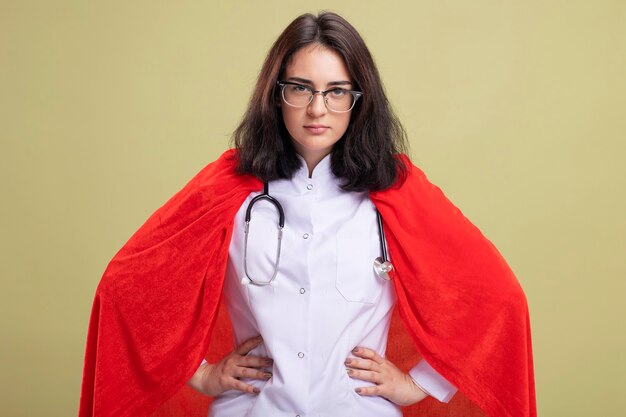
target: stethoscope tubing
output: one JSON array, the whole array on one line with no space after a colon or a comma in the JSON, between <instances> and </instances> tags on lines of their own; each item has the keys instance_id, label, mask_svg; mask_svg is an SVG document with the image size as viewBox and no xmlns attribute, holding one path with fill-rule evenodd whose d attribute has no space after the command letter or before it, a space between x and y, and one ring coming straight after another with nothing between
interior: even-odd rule
<instances>
[{"instance_id":1,"label":"stethoscope tubing","mask_svg":"<svg viewBox=\"0 0 626 417\"><path fill-rule=\"evenodd\" d=\"M283 229L284 229L285 217L283 208L279 201L269 194L269 186L268 182L264 182L264 186L263 193L253 198L248 205L245 216L244 235L244 269L245 277L242 278L242 284L252 284L258 286L273 285L275 279L277 275L280 259ZM248 271L247 264L247 256L249 229L252 209L255 203L262 200L265 200L271 203L277 210L279 215L278 228L278 241L274 271L269 281L260 281L251 277ZM391 280L395 272L393 266L389 260L388 256L383 223L381 213L377 209L376 212L381 256L375 259L374 264L374 269L378 276L387 281Z\"/></svg>"},{"instance_id":2,"label":"stethoscope tubing","mask_svg":"<svg viewBox=\"0 0 626 417\"><path fill-rule=\"evenodd\" d=\"M387 253L387 249L385 236L383 223L381 213L377 210L376 209L377 220L380 239L379 240L381 253L381 257L384 263L389 261Z\"/></svg>"}]
</instances>

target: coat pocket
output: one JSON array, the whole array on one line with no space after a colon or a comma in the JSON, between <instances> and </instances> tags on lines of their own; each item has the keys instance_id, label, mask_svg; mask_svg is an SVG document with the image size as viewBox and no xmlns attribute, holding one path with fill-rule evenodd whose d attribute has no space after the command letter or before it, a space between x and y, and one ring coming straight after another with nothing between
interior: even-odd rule
<instances>
[{"instance_id":1,"label":"coat pocket","mask_svg":"<svg viewBox=\"0 0 626 417\"><path fill-rule=\"evenodd\" d=\"M342 235L341 233L337 235L337 248L336 287L338 291L347 301L372 304L376 302L380 296L386 282L375 273L373 266L375 258L379 256L377 249L379 243L377 237L366 236Z\"/></svg>"}]
</instances>

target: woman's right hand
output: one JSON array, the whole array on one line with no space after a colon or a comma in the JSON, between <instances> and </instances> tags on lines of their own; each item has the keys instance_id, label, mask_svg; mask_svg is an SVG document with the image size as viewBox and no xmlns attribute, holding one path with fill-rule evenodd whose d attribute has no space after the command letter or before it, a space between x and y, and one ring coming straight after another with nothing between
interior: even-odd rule
<instances>
[{"instance_id":1,"label":"woman's right hand","mask_svg":"<svg viewBox=\"0 0 626 417\"><path fill-rule=\"evenodd\" d=\"M256 336L245 341L232 352L215 364L205 363L199 367L197 371L187 383L190 386L203 394L214 397L228 390L237 390L252 394L258 394L261 390L240 380L239 378L247 378L252 379L267 380L271 378L272 374L261 369L267 368L272 366L273 362L271 358L252 356L245 356L252 350L262 342L262 336Z\"/></svg>"}]
</instances>

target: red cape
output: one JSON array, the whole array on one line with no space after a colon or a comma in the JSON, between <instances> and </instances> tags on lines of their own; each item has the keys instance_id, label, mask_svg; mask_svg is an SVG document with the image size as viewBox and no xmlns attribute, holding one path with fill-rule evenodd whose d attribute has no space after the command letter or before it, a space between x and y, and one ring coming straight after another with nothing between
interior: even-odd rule
<instances>
[{"instance_id":1,"label":"red cape","mask_svg":"<svg viewBox=\"0 0 626 417\"><path fill-rule=\"evenodd\" d=\"M219 307L234 216L250 192L262 190L262 183L256 178L235 174L236 151L230 150L202 170L182 189L152 215L111 260L96 291L88 332L79 416L147 416L176 393L194 373L211 345L232 349L232 338L212 337ZM403 346L408 351L417 350L431 365L486 414L493 417L536 417L533 368L528 310L525 296L513 273L492 243L406 157L402 156L409 168L407 180L400 186L371 194L371 199L383 216L390 255L397 272L394 282L398 297L398 312L415 346ZM403 347L393 343L396 326L391 327L389 355L414 364L418 358L401 354Z\"/></svg>"}]
</instances>

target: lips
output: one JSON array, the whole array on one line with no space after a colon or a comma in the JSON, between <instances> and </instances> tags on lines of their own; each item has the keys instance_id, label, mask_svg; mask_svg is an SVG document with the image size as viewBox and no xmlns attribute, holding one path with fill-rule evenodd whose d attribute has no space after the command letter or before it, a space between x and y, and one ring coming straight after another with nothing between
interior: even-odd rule
<instances>
[{"instance_id":1,"label":"lips","mask_svg":"<svg viewBox=\"0 0 626 417\"><path fill-rule=\"evenodd\" d=\"M329 126L314 124L310 125L305 125L304 128L308 131L313 134L321 134L325 132L329 129Z\"/></svg>"}]
</instances>

